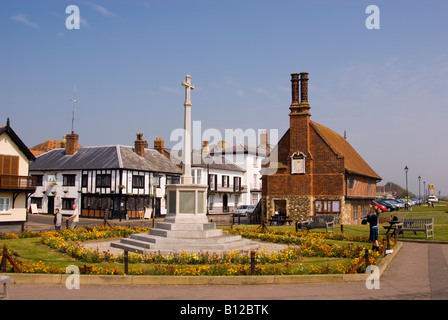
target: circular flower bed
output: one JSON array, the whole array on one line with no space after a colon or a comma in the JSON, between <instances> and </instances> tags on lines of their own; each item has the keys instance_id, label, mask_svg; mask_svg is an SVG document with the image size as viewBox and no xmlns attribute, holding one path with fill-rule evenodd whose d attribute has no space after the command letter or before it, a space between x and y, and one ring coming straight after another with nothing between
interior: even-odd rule
<instances>
[{"instance_id":1,"label":"circular flower bed","mask_svg":"<svg viewBox=\"0 0 448 320\"><path fill-rule=\"evenodd\" d=\"M336 234L272 230L265 232L255 229L244 228L228 231L247 238L277 243L295 245L278 252L261 250L255 252L255 274L260 275L348 273L364 254L364 246L357 244L339 245L334 242L341 241L368 243L367 237L348 236L341 234ZM141 266L128 269L130 274L175 275L247 275L252 274L250 252L238 251L231 251L220 254L206 252L190 253L186 252L165 254L155 253L139 254L135 253L129 254L129 264L152 265L150 269ZM104 227L95 227L91 228L66 229L61 231L40 232L40 242L45 245L85 263L123 263L124 255L84 247L81 241L123 237L127 237L134 233L148 232L150 228ZM22 272L47 273L66 273L63 269L50 266L41 261L31 264L27 264L17 261L17 265ZM305 267L302 263L304 259L313 257L349 259L349 263L322 264L318 267L310 266ZM84 274L123 274L122 268L114 267L109 268L85 265L79 269ZM375 264L379 255L377 252L370 255L370 263ZM363 272L365 268L361 267L356 271ZM11 266L8 272L13 272Z\"/></svg>"}]
</instances>

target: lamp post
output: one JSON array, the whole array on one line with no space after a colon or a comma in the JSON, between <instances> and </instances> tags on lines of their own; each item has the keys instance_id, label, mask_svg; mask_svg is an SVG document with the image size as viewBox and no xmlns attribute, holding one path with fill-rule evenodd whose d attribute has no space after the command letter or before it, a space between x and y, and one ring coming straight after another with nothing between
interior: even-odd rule
<instances>
[{"instance_id":1,"label":"lamp post","mask_svg":"<svg viewBox=\"0 0 448 320\"><path fill-rule=\"evenodd\" d=\"M207 167L207 203L206 214L208 217L209 213L209 203L210 185L210 180L209 167L213 160L209 153L204 157L204 162L206 163Z\"/></svg>"},{"instance_id":2,"label":"lamp post","mask_svg":"<svg viewBox=\"0 0 448 320\"><path fill-rule=\"evenodd\" d=\"M424 202L426 202L426 191L425 186L426 182L424 180L423 185L424 183L424 189L423 187L424 193Z\"/></svg>"},{"instance_id":3,"label":"lamp post","mask_svg":"<svg viewBox=\"0 0 448 320\"><path fill-rule=\"evenodd\" d=\"M418 176L419 184L419 207L421 204L420 189L421 176Z\"/></svg>"},{"instance_id":4,"label":"lamp post","mask_svg":"<svg viewBox=\"0 0 448 320\"><path fill-rule=\"evenodd\" d=\"M160 187L160 182L162 175L160 174L154 174L151 180L151 182L153 189L152 208L153 209L152 214L152 227L155 228L155 219L156 201L156 196L157 188Z\"/></svg>"},{"instance_id":5,"label":"lamp post","mask_svg":"<svg viewBox=\"0 0 448 320\"><path fill-rule=\"evenodd\" d=\"M409 202L408 197L408 178L407 174L408 172L408 168L406 165L404 169L405 170L406 178L406 199L405 203L406 207L406 211L408 208L408 200Z\"/></svg>"}]
</instances>

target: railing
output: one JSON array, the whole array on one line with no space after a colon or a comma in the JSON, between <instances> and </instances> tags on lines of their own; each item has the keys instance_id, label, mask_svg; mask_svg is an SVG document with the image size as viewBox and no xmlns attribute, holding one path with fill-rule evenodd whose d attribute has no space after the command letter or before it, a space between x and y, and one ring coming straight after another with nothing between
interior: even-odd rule
<instances>
[{"instance_id":1,"label":"railing","mask_svg":"<svg viewBox=\"0 0 448 320\"><path fill-rule=\"evenodd\" d=\"M0 190L19 190L32 191L36 189L36 177L24 176L4 175L0 175Z\"/></svg>"},{"instance_id":2,"label":"railing","mask_svg":"<svg viewBox=\"0 0 448 320\"><path fill-rule=\"evenodd\" d=\"M247 190L247 186L245 185L239 185L241 186L235 185L231 185L224 187L220 186L222 185L215 186L213 183L210 187L210 192L223 192L227 193L238 192L246 192Z\"/></svg>"}]
</instances>

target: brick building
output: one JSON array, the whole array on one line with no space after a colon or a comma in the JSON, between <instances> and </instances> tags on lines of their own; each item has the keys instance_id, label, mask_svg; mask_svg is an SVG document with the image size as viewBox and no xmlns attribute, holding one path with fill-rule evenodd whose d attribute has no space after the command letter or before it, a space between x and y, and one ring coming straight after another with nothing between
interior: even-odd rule
<instances>
[{"instance_id":1,"label":"brick building","mask_svg":"<svg viewBox=\"0 0 448 320\"><path fill-rule=\"evenodd\" d=\"M360 219L367 214L371 200L375 198L376 192L376 184L381 178L365 161L348 142L345 138L328 128L310 120L310 106L308 102L308 73L304 72L291 74L292 101L289 115L290 127L279 141L277 145L272 152L277 154L276 173L265 172L262 178L262 204L263 216L272 216L277 211L284 213L297 221L307 220L308 216L320 214L335 214L341 224L359 223Z\"/></svg>"}]
</instances>

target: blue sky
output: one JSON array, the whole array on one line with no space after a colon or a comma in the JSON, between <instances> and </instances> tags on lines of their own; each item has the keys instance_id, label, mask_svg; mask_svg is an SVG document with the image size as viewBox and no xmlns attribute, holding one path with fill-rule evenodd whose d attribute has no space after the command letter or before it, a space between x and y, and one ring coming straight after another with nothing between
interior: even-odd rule
<instances>
[{"instance_id":1,"label":"blue sky","mask_svg":"<svg viewBox=\"0 0 448 320\"><path fill-rule=\"evenodd\" d=\"M346 131L348 140L383 179L405 186L404 166L408 166L409 189L418 194L418 175L427 183L433 183L444 194L448 194L447 147L448 56L447 23L448 1L386 1L292 1L288 0L166 1L137 0L81 1L43 0L39 1L3 0L0 4L0 122L10 117L12 126L29 148L48 139L58 139L70 132L73 90L76 84L77 97L75 129L83 146L117 144L131 145L140 130L151 147L156 137L162 137L170 147L170 132L183 126L184 89L180 84L189 73L196 88L192 93L192 120L201 121L202 129L276 129L281 137L289 125L290 73L309 71L309 99L313 120L342 134ZM82 24L79 30L68 30L65 25L67 5L78 5ZM366 29L366 9L372 3L380 8L380 30Z\"/></svg>"}]
</instances>

